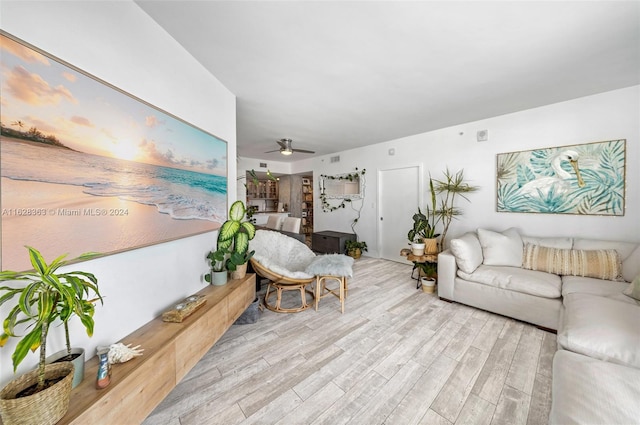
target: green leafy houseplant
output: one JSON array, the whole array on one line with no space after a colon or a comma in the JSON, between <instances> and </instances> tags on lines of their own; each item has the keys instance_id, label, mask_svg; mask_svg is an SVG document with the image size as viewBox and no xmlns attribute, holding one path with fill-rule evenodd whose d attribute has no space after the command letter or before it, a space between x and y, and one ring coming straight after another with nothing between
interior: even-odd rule
<instances>
[{"instance_id":1,"label":"green leafy houseplant","mask_svg":"<svg viewBox=\"0 0 640 425\"><path fill-rule=\"evenodd\" d=\"M345 248L346 254L354 258L359 258L362 252L368 252L367 244L363 241L358 241L347 240L345 243Z\"/></svg>"},{"instance_id":2,"label":"green leafy houseplant","mask_svg":"<svg viewBox=\"0 0 640 425\"><path fill-rule=\"evenodd\" d=\"M245 218L246 210L244 203L240 200L233 202L230 208L228 220L224 222L219 231L217 241L217 250L210 253L207 257L211 260L214 271L221 271L225 268L233 272L240 266L246 263L253 255L255 251L249 251L249 241L254 238L256 230L254 224L249 221L241 221ZM211 282L211 274L206 274L205 278L207 282ZM223 263L224 268L220 268Z\"/></svg>"},{"instance_id":3,"label":"green leafy houseplant","mask_svg":"<svg viewBox=\"0 0 640 425\"><path fill-rule=\"evenodd\" d=\"M65 255L59 256L48 265L39 251L31 247L27 247L34 270L25 272L0 271L0 281L18 281L26 283L24 287L0 286L0 306L16 297L18 301L4 320L2 334L0 334L0 347L4 346L11 336L21 338L16 346L12 358L14 372L29 352L39 348L38 379L36 392L45 389L45 373L46 343L49 327L59 318L65 325L74 314L79 317L89 336L93 336L94 324L94 300L102 302L97 279L93 274L81 271L75 271L64 273L56 273L59 268L68 263L64 261ZM25 326L29 331L21 337L15 329L20 326ZM87 259L95 254L84 254L77 259ZM89 300L88 297L93 293L97 299ZM68 329L66 337L68 342Z\"/></svg>"},{"instance_id":4,"label":"green leafy houseplant","mask_svg":"<svg viewBox=\"0 0 640 425\"><path fill-rule=\"evenodd\" d=\"M430 195L431 207L426 206L426 211L424 214L419 207L418 212L413 215L413 228L409 231L407 236L410 242L414 242L418 239L430 239L438 237L440 235L436 231L436 225L440 218L437 213L436 206L437 206L436 197L433 184L433 180L430 179L430 189L431 197Z\"/></svg>"}]
</instances>

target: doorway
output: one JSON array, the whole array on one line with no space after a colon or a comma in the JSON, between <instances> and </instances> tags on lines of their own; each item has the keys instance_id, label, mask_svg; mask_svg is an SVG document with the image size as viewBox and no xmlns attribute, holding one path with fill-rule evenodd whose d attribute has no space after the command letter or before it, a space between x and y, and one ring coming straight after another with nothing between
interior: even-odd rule
<instances>
[{"instance_id":1,"label":"doorway","mask_svg":"<svg viewBox=\"0 0 640 425\"><path fill-rule=\"evenodd\" d=\"M379 210L378 231L379 251L381 258L399 262L406 262L406 257L400 257L400 250L408 247L407 233L412 227L412 216L422 204L422 165L404 167L384 170L379 170L379 180L378 200Z\"/></svg>"}]
</instances>

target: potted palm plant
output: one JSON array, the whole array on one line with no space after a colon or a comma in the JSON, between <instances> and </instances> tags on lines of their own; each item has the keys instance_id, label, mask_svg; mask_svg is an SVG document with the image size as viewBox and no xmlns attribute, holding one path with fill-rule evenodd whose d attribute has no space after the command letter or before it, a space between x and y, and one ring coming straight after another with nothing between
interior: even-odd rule
<instances>
[{"instance_id":1,"label":"potted palm plant","mask_svg":"<svg viewBox=\"0 0 640 425\"><path fill-rule=\"evenodd\" d=\"M243 278L246 273L247 263L254 253L254 251L249 251L249 241L254 238L256 230L254 224L249 221L242 221L245 217L247 211L243 202L237 199L230 207L228 220L224 222L219 231L217 241L217 250L209 254L209 258L218 262L224 256L224 267L232 273L232 278L237 279ZM210 282L211 277L204 276Z\"/></svg>"},{"instance_id":2,"label":"potted palm plant","mask_svg":"<svg viewBox=\"0 0 640 425\"><path fill-rule=\"evenodd\" d=\"M455 173L450 172L448 168L443 172L444 176L444 180L434 180L430 178L430 187L433 204L434 215L442 222L443 228L440 244L443 250L445 247L445 238L452 220L463 214L462 210L454 205L457 195L469 201L465 195L479 190L479 187L470 185L465 181L464 174L464 170L460 170ZM441 195L440 205L436 211L435 202L435 194Z\"/></svg>"},{"instance_id":3,"label":"potted palm plant","mask_svg":"<svg viewBox=\"0 0 640 425\"><path fill-rule=\"evenodd\" d=\"M29 352L39 348L39 360L37 369L9 382L0 392L0 415L5 425L14 424L54 424L67 412L74 368L70 361L46 365L46 345L49 328L56 320L68 321L74 313L79 316L89 336L93 333L94 322L92 316L93 307L87 311L83 296L91 291L102 301L94 274L80 271L57 273L58 268L66 264L64 254L47 264L40 252L31 247L27 247L33 271L22 272L6 271L0 272L0 282L15 281L25 284L17 287L11 286L0 286L0 306L17 297L17 303L9 312L3 323L3 329L0 335L0 346L4 346L11 337L20 338L12 355L14 372ZM29 331L22 336L18 335L19 330L24 328ZM80 259L88 258L85 254Z\"/></svg>"},{"instance_id":4,"label":"potted palm plant","mask_svg":"<svg viewBox=\"0 0 640 425\"><path fill-rule=\"evenodd\" d=\"M73 281L76 277L72 276L67 278L72 282L72 289L75 295L75 299L74 308L64 301L58 302L59 312L59 318L63 323L65 338L65 344L66 348L53 354L46 359L46 363L51 363L69 361L73 363L74 367L74 375L72 385L72 389L81 383L84 377L85 351L82 347L72 347L70 340L69 327L69 321L75 315L79 317L82 322L88 324L92 331L87 330L87 334L91 335L93 331L93 317L95 309L93 304L99 300L102 304L102 298L98 291L97 281L91 283L93 287L77 282ZM92 291L96 298L89 299ZM95 278L92 274L90 279Z\"/></svg>"}]
</instances>

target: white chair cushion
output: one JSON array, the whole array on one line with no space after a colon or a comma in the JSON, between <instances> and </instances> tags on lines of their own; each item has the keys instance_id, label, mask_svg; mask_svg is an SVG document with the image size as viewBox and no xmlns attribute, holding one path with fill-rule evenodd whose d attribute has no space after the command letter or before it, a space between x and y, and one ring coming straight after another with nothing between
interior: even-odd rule
<instances>
[{"instance_id":1,"label":"white chair cushion","mask_svg":"<svg viewBox=\"0 0 640 425\"><path fill-rule=\"evenodd\" d=\"M522 266L523 244L522 239L516 228L511 228L500 233L484 229L477 230L479 240L482 248L483 258L483 264L495 266L507 266L518 267Z\"/></svg>"},{"instance_id":2,"label":"white chair cushion","mask_svg":"<svg viewBox=\"0 0 640 425\"><path fill-rule=\"evenodd\" d=\"M473 273L476 269L483 261L482 247L477 236L474 232L468 232L458 238L452 239L450 242L450 248L456 259L457 266L466 273Z\"/></svg>"},{"instance_id":3,"label":"white chair cushion","mask_svg":"<svg viewBox=\"0 0 640 425\"><path fill-rule=\"evenodd\" d=\"M567 295L563 301L564 309L557 335L557 342L562 348L602 360L633 367L640 368L640 308L636 305L589 294L573 293Z\"/></svg>"},{"instance_id":4,"label":"white chair cushion","mask_svg":"<svg viewBox=\"0 0 640 425\"><path fill-rule=\"evenodd\" d=\"M273 272L288 277L296 279L303 279L312 278L314 275L304 272L307 267L315 257L313 251L305 244L295 239L274 231L262 230L258 230L253 240L250 241L250 249L255 250L254 259Z\"/></svg>"},{"instance_id":5,"label":"white chair cushion","mask_svg":"<svg viewBox=\"0 0 640 425\"><path fill-rule=\"evenodd\" d=\"M352 277L353 275L352 267L354 263L354 258L341 254L328 254L326 255L316 256L306 268L306 273L319 276L339 276Z\"/></svg>"},{"instance_id":6,"label":"white chair cushion","mask_svg":"<svg viewBox=\"0 0 640 425\"><path fill-rule=\"evenodd\" d=\"M480 265L473 273L469 274L465 273L461 270L458 271L458 276L465 280L480 283L499 288L546 298L559 298L561 295L561 278L556 275L538 271L527 270L517 267L493 266Z\"/></svg>"}]
</instances>

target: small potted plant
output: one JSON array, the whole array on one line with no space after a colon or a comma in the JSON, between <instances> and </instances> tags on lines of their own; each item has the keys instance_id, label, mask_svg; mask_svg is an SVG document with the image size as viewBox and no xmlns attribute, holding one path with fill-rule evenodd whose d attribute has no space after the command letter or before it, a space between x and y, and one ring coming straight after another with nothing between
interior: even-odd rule
<instances>
[{"instance_id":1,"label":"small potted plant","mask_svg":"<svg viewBox=\"0 0 640 425\"><path fill-rule=\"evenodd\" d=\"M225 263L227 251L223 249L219 249L211 252L206 256L210 261L211 272L205 275L205 280L211 284L218 286L226 285L228 276L228 272L226 268Z\"/></svg>"},{"instance_id":2,"label":"small potted plant","mask_svg":"<svg viewBox=\"0 0 640 425\"><path fill-rule=\"evenodd\" d=\"M436 222L434 213L436 209L430 209L428 206L424 214L419 207L418 212L413 215L413 227L409 231L407 235L409 242L413 244L425 243L423 247L414 247L418 249L422 248L423 253L430 254L437 253L437 244L436 239L439 235L436 231ZM422 255L420 254L414 254L415 255ZM412 245L412 251L414 248Z\"/></svg>"},{"instance_id":3,"label":"small potted plant","mask_svg":"<svg viewBox=\"0 0 640 425\"><path fill-rule=\"evenodd\" d=\"M0 336L0 348L12 337L20 338L12 355L14 372L30 350L34 351L39 348L39 362L36 370L29 372L10 382L0 392L0 414L5 425L17 423L26 424L54 424L67 412L73 376L74 366L69 362L46 364L46 345L49 328L56 320L68 321L73 314L79 315L89 337L93 334L94 321L92 317L93 309L86 306L84 296L92 291L102 301L94 274L80 271L56 273L57 269L65 264L65 254L47 264L40 252L31 247L27 247L33 271L22 272L6 271L0 272L0 281L5 282L12 281L23 282L21 286L0 286L0 305L17 298L16 304L9 312L3 323L3 330ZM22 336L17 335L21 328L29 331ZM85 259L90 255L82 255L79 259Z\"/></svg>"},{"instance_id":4,"label":"small potted plant","mask_svg":"<svg viewBox=\"0 0 640 425\"><path fill-rule=\"evenodd\" d=\"M358 241L347 240L345 243L345 250L347 255L355 259L360 259L362 252L368 252L367 246L366 242L362 241Z\"/></svg>"},{"instance_id":5,"label":"small potted plant","mask_svg":"<svg viewBox=\"0 0 640 425\"><path fill-rule=\"evenodd\" d=\"M219 261L223 260L224 267L231 272L234 279L239 279L244 277L246 273L247 263L254 253L254 251L249 251L249 241L254 238L256 229L253 223L249 221L242 221L245 217L247 211L243 202L239 200L233 203L230 208L228 220L224 222L219 231L217 241L217 251L209 253L208 257L212 262L212 266L219 266ZM205 274L205 279L211 283L211 276Z\"/></svg>"},{"instance_id":6,"label":"small potted plant","mask_svg":"<svg viewBox=\"0 0 640 425\"><path fill-rule=\"evenodd\" d=\"M437 263L431 262L426 262L424 263L418 263L417 265L419 269L419 277L422 287L423 292L428 293L434 293L436 285L437 277Z\"/></svg>"}]
</instances>

